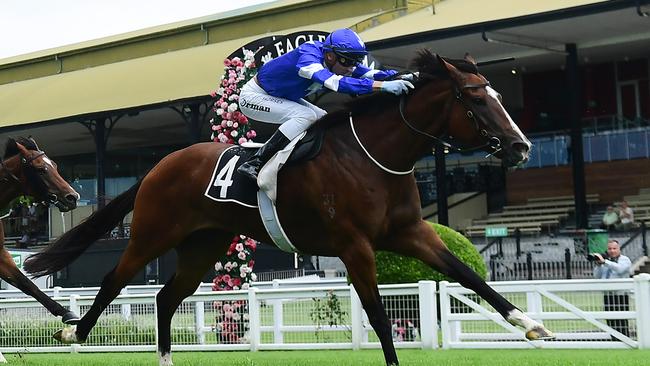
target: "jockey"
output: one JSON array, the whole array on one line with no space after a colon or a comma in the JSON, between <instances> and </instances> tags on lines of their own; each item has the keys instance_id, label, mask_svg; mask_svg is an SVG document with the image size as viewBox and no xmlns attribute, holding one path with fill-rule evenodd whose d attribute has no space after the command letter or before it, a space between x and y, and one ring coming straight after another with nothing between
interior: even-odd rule
<instances>
[{"instance_id":1,"label":"jockey","mask_svg":"<svg viewBox=\"0 0 650 366\"><path fill-rule=\"evenodd\" d=\"M396 74L395 70L382 71L368 68L361 63L367 52L363 42L356 33L349 29L339 29L329 34L323 42L311 41L304 43L297 48L264 64L259 70L256 76L242 87L239 100L239 106L242 113L252 119L268 123L281 124L278 129L256 154L238 168L238 172L256 181L260 168L277 152L282 149L293 139L309 128L315 121L324 116L327 112L303 99L304 97L325 87L335 92L357 95L370 93L374 91L384 91L399 95L407 92L415 86L408 81L414 78L413 74L402 75L399 80L382 81Z\"/></svg>"}]
</instances>

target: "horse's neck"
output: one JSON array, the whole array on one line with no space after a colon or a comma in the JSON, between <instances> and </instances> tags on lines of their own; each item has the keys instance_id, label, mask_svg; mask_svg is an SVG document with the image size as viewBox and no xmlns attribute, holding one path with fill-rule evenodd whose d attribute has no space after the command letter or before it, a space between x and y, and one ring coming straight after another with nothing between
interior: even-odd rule
<instances>
[{"instance_id":1,"label":"horse's neck","mask_svg":"<svg viewBox=\"0 0 650 366\"><path fill-rule=\"evenodd\" d=\"M19 182L15 181L11 176L16 174L17 166L19 164L19 159L13 157L4 161L2 166L0 164L0 208L4 208L15 198L21 194L21 190L19 186Z\"/></svg>"},{"instance_id":2,"label":"horse's neck","mask_svg":"<svg viewBox=\"0 0 650 366\"><path fill-rule=\"evenodd\" d=\"M403 110L403 119L398 103L385 109L383 113L372 116L360 116L353 119L354 128L360 140L370 155L389 169L399 171L408 171L413 167L416 161L431 152L431 147L434 143L433 139L420 134L409 128L404 119L420 130L437 136L444 132L447 117L450 94L447 90L438 90L436 97L428 99L438 101L432 104L418 103L417 95L407 101ZM421 91L419 98L423 98L422 94L426 94L426 91Z\"/></svg>"}]
</instances>

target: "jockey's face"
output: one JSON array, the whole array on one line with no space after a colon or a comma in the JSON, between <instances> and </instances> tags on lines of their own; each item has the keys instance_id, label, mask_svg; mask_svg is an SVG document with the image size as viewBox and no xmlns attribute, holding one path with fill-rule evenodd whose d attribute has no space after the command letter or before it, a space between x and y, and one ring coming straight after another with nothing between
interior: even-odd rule
<instances>
[{"instance_id":1,"label":"jockey's face","mask_svg":"<svg viewBox=\"0 0 650 366\"><path fill-rule=\"evenodd\" d=\"M355 65L343 66L339 61L339 57L333 52L325 52L325 63L332 73L339 75L350 75L354 69Z\"/></svg>"}]
</instances>

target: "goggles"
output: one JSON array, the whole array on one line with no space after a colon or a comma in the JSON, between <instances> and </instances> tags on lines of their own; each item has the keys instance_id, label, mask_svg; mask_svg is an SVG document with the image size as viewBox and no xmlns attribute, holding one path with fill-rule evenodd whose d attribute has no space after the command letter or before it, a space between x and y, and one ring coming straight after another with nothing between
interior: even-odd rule
<instances>
[{"instance_id":1,"label":"goggles","mask_svg":"<svg viewBox=\"0 0 650 366\"><path fill-rule=\"evenodd\" d=\"M348 55L344 55L338 52L335 52L339 64L345 67L355 66L361 63L363 59L363 56L360 56L352 57Z\"/></svg>"}]
</instances>

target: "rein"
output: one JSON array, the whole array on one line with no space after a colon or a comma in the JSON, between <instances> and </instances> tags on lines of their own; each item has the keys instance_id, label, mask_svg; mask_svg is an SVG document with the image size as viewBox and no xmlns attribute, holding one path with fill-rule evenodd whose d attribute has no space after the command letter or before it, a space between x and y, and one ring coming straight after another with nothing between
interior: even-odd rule
<instances>
[{"instance_id":1,"label":"rein","mask_svg":"<svg viewBox=\"0 0 650 366\"><path fill-rule=\"evenodd\" d=\"M404 115L404 111L406 103L406 96L404 95L400 98L399 107L399 112L403 122L413 131L416 133L431 139L435 142L450 150L453 150L462 153L477 151L489 147L493 149L494 151L486 156L487 157L496 153L502 149L501 142L497 136L490 136L486 129L480 127L480 125L472 109L462 97L462 90L470 88L480 88L490 86L489 82L480 84L470 84L464 85L461 89L455 88L455 97L463 106L466 110L466 115L468 118L474 125L479 134L488 139L485 144L466 149L461 149L442 139L419 129L409 122Z\"/></svg>"}]
</instances>

